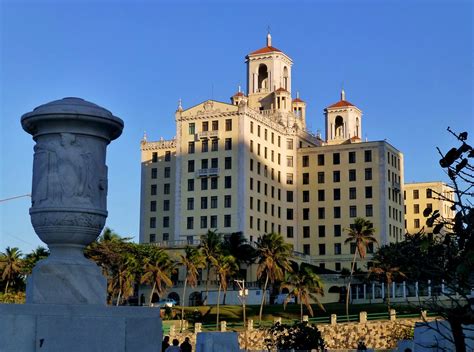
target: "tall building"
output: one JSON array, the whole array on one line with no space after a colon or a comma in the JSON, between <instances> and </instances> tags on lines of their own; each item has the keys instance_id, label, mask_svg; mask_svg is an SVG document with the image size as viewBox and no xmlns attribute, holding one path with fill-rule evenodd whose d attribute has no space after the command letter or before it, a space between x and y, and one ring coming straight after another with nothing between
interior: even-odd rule
<instances>
[{"instance_id":1,"label":"tall building","mask_svg":"<svg viewBox=\"0 0 474 352\"><path fill-rule=\"evenodd\" d=\"M326 131L324 139L306 130L306 103L297 95L292 94L292 59L274 46L268 33L266 46L247 55L247 95L239 89L231 98L229 103L208 100L185 110L180 103L176 112L176 136L174 140L150 142L144 137L141 143L142 159L142 174L140 242L157 242L168 247L184 243L195 243L209 228L225 234L241 232L251 241L255 241L262 233L280 232L302 259L332 270L348 267L355 249L344 243L345 233L356 217L364 217L372 221L376 229L376 237L381 245L400 240L404 232L403 199L403 155L386 141L362 141L362 110L347 101L343 90L339 101L328 106L324 111Z\"/></svg>"},{"instance_id":2,"label":"tall building","mask_svg":"<svg viewBox=\"0 0 474 352\"><path fill-rule=\"evenodd\" d=\"M440 181L433 182L425 182L409 183L405 184L404 192L405 204L405 229L408 234L414 234L419 232L423 229L424 233L432 235L433 227L426 225L426 217L422 214L426 208L431 208L433 212L438 209L441 219L449 220L454 219L455 213L451 208L455 200L455 193L453 188L445 183Z\"/></svg>"}]
</instances>

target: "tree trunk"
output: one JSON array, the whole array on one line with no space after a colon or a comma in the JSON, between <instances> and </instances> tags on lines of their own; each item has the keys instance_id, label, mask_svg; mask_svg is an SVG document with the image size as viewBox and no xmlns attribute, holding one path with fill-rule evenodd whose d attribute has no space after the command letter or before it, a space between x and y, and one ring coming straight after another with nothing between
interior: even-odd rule
<instances>
[{"instance_id":1,"label":"tree trunk","mask_svg":"<svg viewBox=\"0 0 474 352\"><path fill-rule=\"evenodd\" d=\"M156 284L156 282L154 282L152 288L152 289L149 300L149 306L151 306L152 302L153 295L155 290Z\"/></svg>"},{"instance_id":2,"label":"tree trunk","mask_svg":"<svg viewBox=\"0 0 474 352\"><path fill-rule=\"evenodd\" d=\"M208 264L207 268L206 285L206 295L204 299L203 305L206 306L207 304L209 289L209 285L210 269L210 265Z\"/></svg>"},{"instance_id":3,"label":"tree trunk","mask_svg":"<svg viewBox=\"0 0 474 352\"><path fill-rule=\"evenodd\" d=\"M122 291L120 290L117 298L116 305L117 306L119 306L119 304L121 297Z\"/></svg>"},{"instance_id":4,"label":"tree trunk","mask_svg":"<svg viewBox=\"0 0 474 352\"><path fill-rule=\"evenodd\" d=\"M353 261L351 267L351 272L349 277L349 281L347 285L346 294L346 317L348 322L349 320L349 298L351 283L355 265L357 252L357 247L354 254L354 256Z\"/></svg>"},{"instance_id":5,"label":"tree trunk","mask_svg":"<svg viewBox=\"0 0 474 352\"><path fill-rule=\"evenodd\" d=\"M450 324L454 342L456 352L466 352L465 336L464 335L462 327L462 323L458 318L454 317L448 317L448 321Z\"/></svg>"},{"instance_id":6,"label":"tree trunk","mask_svg":"<svg viewBox=\"0 0 474 352\"><path fill-rule=\"evenodd\" d=\"M269 278L267 274L266 278L263 291L262 294L262 299L259 314L259 324L261 325L263 309L264 301L265 303L266 291L267 287Z\"/></svg>"},{"instance_id":7,"label":"tree trunk","mask_svg":"<svg viewBox=\"0 0 474 352\"><path fill-rule=\"evenodd\" d=\"M391 280L387 280L387 305L389 314L390 316L390 294L391 284L392 284Z\"/></svg>"},{"instance_id":8,"label":"tree trunk","mask_svg":"<svg viewBox=\"0 0 474 352\"><path fill-rule=\"evenodd\" d=\"M221 288L221 284L219 283L218 297L217 300L217 312L216 329L218 331L220 331L219 326L219 320L220 298Z\"/></svg>"},{"instance_id":9,"label":"tree trunk","mask_svg":"<svg viewBox=\"0 0 474 352\"><path fill-rule=\"evenodd\" d=\"M8 293L9 281L8 279L6 282L5 293L5 295Z\"/></svg>"},{"instance_id":10,"label":"tree trunk","mask_svg":"<svg viewBox=\"0 0 474 352\"><path fill-rule=\"evenodd\" d=\"M187 282L188 278L186 276L184 283L182 299L181 317L181 325L180 332L182 332L184 327L184 308L185 304L186 290Z\"/></svg>"},{"instance_id":11,"label":"tree trunk","mask_svg":"<svg viewBox=\"0 0 474 352\"><path fill-rule=\"evenodd\" d=\"M304 300L300 299L300 320L302 323L303 319L303 301Z\"/></svg>"}]
</instances>

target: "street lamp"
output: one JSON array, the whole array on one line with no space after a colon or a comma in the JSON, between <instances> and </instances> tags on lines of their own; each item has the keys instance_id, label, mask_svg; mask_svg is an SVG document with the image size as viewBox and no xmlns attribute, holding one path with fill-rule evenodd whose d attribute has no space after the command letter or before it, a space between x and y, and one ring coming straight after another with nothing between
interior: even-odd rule
<instances>
[{"instance_id":1,"label":"street lamp","mask_svg":"<svg viewBox=\"0 0 474 352\"><path fill-rule=\"evenodd\" d=\"M245 280L234 280L237 284L239 287L239 293L238 297L242 304L243 308L243 317L244 337L244 348L246 352L248 348L247 339L247 331L246 310L246 299L248 295L248 289L245 288Z\"/></svg>"}]
</instances>

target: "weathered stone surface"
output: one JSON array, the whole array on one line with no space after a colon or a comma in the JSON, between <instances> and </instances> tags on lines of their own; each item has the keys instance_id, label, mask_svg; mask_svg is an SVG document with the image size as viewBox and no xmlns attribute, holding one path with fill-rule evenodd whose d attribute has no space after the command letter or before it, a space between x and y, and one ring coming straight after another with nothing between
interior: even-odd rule
<instances>
[{"instance_id":1,"label":"weathered stone surface","mask_svg":"<svg viewBox=\"0 0 474 352\"><path fill-rule=\"evenodd\" d=\"M240 350L238 338L238 334L234 332L202 332L197 334L196 347L196 352L220 352L224 351L229 352L240 352Z\"/></svg>"}]
</instances>

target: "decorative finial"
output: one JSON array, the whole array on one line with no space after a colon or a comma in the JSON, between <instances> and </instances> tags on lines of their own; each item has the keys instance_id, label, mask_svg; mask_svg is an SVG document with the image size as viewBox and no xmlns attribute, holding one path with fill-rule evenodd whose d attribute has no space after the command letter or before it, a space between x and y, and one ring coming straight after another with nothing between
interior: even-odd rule
<instances>
[{"instance_id":1,"label":"decorative finial","mask_svg":"<svg viewBox=\"0 0 474 352\"><path fill-rule=\"evenodd\" d=\"M180 97L178 101L178 106L177 110L179 111L183 111L182 104L182 100Z\"/></svg>"},{"instance_id":2,"label":"decorative finial","mask_svg":"<svg viewBox=\"0 0 474 352\"><path fill-rule=\"evenodd\" d=\"M272 45L271 40L272 40L270 32L270 26L268 26L267 29L267 47L273 46Z\"/></svg>"},{"instance_id":3,"label":"decorative finial","mask_svg":"<svg viewBox=\"0 0 474 352\"><path fill-rule=\"evenodd\" d=\"M142 140L145 142L147 141L147 135L145 130L143 136Z\"/></svg>"},{"instance_id":4,"label":"decorative finial","mask_svg":"<svg viewBox=\"0 0 474 352\"><path fill-rule=\"evenodd\" d=\"M341 90L341 100L344 101L346 100L345 96L345 92L343 87Z\"/></svg>"},{"instance_id":5,"label":"decorative finial","mask_svg":"<svg viewBox=\"0 0 474 352\"><path fill-rule=\"evenodd\" d=\"M299 91L297 91L296 94L296 98L299 99Z\"/></svg>"},{"instance_id":6,"label":"decorative finial","mask_svg":"<svg viewBox=\"0 0 474 352\"><path fill-rule=\"evenodd\" d=\"M239 94L241 91L241 87L242 86L238 85L238 90Z\"/></svg>"}]
</instances>

